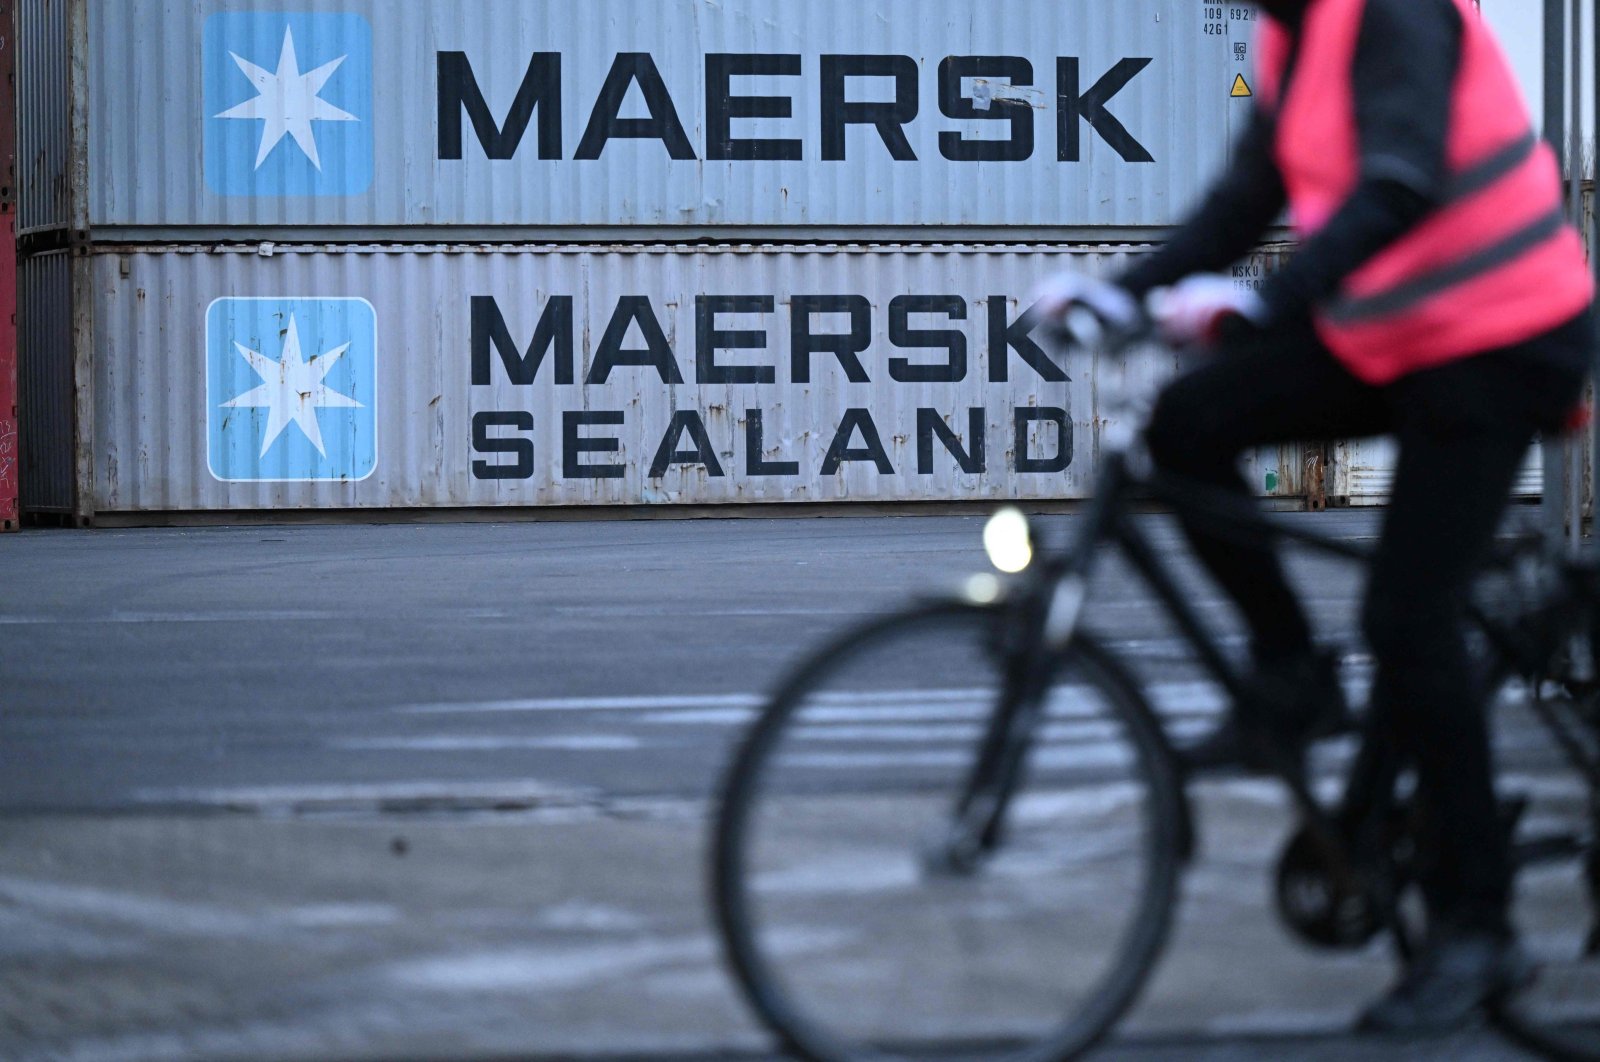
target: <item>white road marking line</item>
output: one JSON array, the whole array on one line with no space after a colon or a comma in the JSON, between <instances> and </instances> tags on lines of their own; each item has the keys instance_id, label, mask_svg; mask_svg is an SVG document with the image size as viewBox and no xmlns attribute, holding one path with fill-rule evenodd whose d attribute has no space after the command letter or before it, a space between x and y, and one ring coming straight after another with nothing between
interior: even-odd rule
<instances>
[{"instance_id":1,"label":"white road marking line","mask_svg":"<svg viewBox=\"0 0 1600 1062\"><path fill-rule=\"evenodd\" d=\"M825 691L815 696L815 700L821 703L895 703L906 700L914 700L920 702L957 702L985 698L993 692L985 687L962 688L936 688L929 689L895 689L871 691Z\"/></svg>"},{"instance_id":2,"label":"white road marking line","mask_svg":"<svg viewBox=\"0 0 1600 1062\"><path fill-rule=\"evenodd\" d=\"M543 929L608 933L644 933L648 927L648 919L639 913L615 906L575 900L542 908L533 919L533 923Z\"/></svg>"},{"instance_id":3,"label":"white road marking line","mask_svg":"<svg viewBox=\"0 0 1600 1062\"><path fill-rule=\"evenodd\" d=\"M973 702L968 704L859 707L808 707L802 712L805 725L831 723L881 723L973 721L983 719L990 707L988 703ZM635 721L649 725L738 725L756 718L757 710L740 708L709 708L705 709L660 712L641 716ZM1191 715L1209 718L1221 710L1222 702L1219 696L1171 696L1158 694L1157 710L1168 720ZM1086 716L1094 713L1092 705L1073 712L1058 706L1052 709L1058 715Z\"/></svg>"},{"instance_id":4,"label":"white road marking line","mask_svg":"<svg viewBox=\"0 0 1600 1062\"><path fill-rule=\"evenodd\" d=\"M478 701L424 703L398 706L392 710L401 714L477 714L606 711L652 712L678 710L700 711L762 708L770 697L757 693L733 693L729 694L679 694L530 698ZM819 705L851 705L958 704L987 701L993 690L981 688L947 689L842 690L821 692L812 700ZM1213 706L1221 702L1216 686L1205 681L1152 683L1144 688L1157 708L1166 711ZM1055 695L1064 698L1085 687L1068 686ZM731 721L731 715L704 716L704 721Z\"/></svg>"},{"instance_id":5,"label":"white road marking line","mask_svg":"<svg viewBox=\"0 0 1600 1062\"><path fill-rule=\"evenodd\" d=\"M837 607L810 607L740 608L696 610L696 615L738 617L784 616L831 616L863 618L887 614L882 611L841 606ZM588 617L649 617L678 618L682 613L672 606L661 606L618 604L614 605L564 605L551 607L550 613L559 616Z\"/></svg>"},{"instance_id":6,"label":"white road marking line","mask_svg":"<svg viewBox=\"0 0 1600 1062\"><path fill-rule=\"evenodd\" d=\"M532 736L472 736L447 734L412 737L337 739L328 742L327 747L349 751L395 751L440 752L523 750L592 751L630 751L642 747L643 743L639 738L618 734L579 734L542 737Z\"/></svg>"},{"instance_id":7,"label":"white road marking line","mask_svg":"<svg viewBox=\"0 0 1600 1062\"><path fill-rule=\"evenodd\" d=\"M789 753L778 758L777 765L820 770L870 770L915 767L965 767L971 763L973 755L971 748L945 750L912 750L888 753L872 752ZM1089 743L1080 745L1045 747L1036 750L1031 762L1036 769L1074 769L1130 766L1135 760L1131 747L1118 743Z\"/></svg>"},{"instance_id":8,"label":"white road marking line","mask_svg":"<svg viewBox=\"0 0 1600 1062\"><path fill-rule=\"evenodd\" d=\"M718 951L709 936L697 935L574 948L537 948L488 950L395 963L382 970L382 977L395 987L445 993L524 992L531 990L559 991L586 988L661 967L707 967L715 961ZM797 927L770 933L767 944L777 952L792 955L831 951L848 942L853 935L832 929L820 930Z\"/></svg>"},{"instance_id":9,"label":"white road marking line","mask_svg":"<svg viewBox=\"0 0 1600 1062\"><path fill-rule=\"evenodd\" d=\"M416 714L530 713L572 711L642 710L678 708L725 707L755 707L765 702L765 698L756 694L741 693L726 695L665 695L572 697L517 699L404 705L393 710L400 713Z\"/></svg>"},{"instance_id":10,"label":"white road marking line","mask_svg":"<svg viewBox=\"0 0 1600 1062\"><path fill-rule=\"evenodd\" d=\"M755 718L756 710L752 708L707 708L659 713L641 717L640 722L659 725L730 726L744 724ZM913 710L908 716L912 718L937 718L928 710ZM957 709L946 717L961 719L969 718L969 713L964 709Z\"/></svg>"},{"instance_id":11,"label":"white road marking line","mask_svg":"<svg viewBox=\"0 0 1600 1062\"><path fill-rule=\"evenodd\" d=\"M860 691L824 691L805 707L794 740L825 742L969 743L988 712L993 691L982 689L893 689ZM714 694L561 698L405 706L397 711L420 714L628 712L646 724L738 726L753 720L766 699L756 694ZM396 752L441 752L527 750L629 752L645 747L646 742L633 735L614 732L567 735L478 735L457 733L332 739L328 746L345 751ZM1045 740L1119 745L1114 723L1106 717L1102 701L1081 702L1087 687L1067 686L1054 691L1049 710L1054 716ZM1172 732L1181 736L1205 729L1196 723L1219 714L1224 702L1214 686L1202 681L1151 684L1146 690ZM948 754L940 753L924 765L948 762Z\"/></svg>"},{"instance_id":12,"label":"white road marking line","mask_svg":"<svg viewBox=\"0 0 1600 1062\"><path fill-rule=\"evenodd\" d=\"M286 920L299 927L314 928L342 928L392 925L401 922L402 912L395 905L380 903L329 903L297 906L288 910L285 914Z\"/></svg>"},{"instance_id":13,"label":"white road marking line","mask_svg":"<svg viewBox=\"0 0 1600 1062\"><path fill-rule=\"evenodd\" d=\"M245 609L241 610L177 611L170 612L148 611L115 611L104 614L71 616L9 615L0 614L0 626L49 626L121 624L200 623L308 621L351 621L364 618L362 614L348 611L279 609ZM502 609L448 608L430 611L430 616L460 619L498 619L511 618L513 614Z\"/></svg>"},{"instance_id":14,"label":"white road marking line","mask_svg":"<svg viewBox=\"0 0 1600 1062\"><path fill-rule=\"evenodd\" d=\"M385 971L387 978L401 986L437 992L470 993L499 990L572 989L657 966L709 962L716 955L712 942L699 936L572 949L528 949L487 951L394 964Z\"/></svg>"},{"instance_id":15,"label":"white road marking line","mask_svg":"<svg viewBox=\"0 0 1600 1062\"><path fill-rule=\"evenodd\" d=\"M594 794L571 786L559 787L524 778L485 783L439 780L369 784L345 784L331 783L270 786L145 788L133 791L133 799L146 803L193 803L212 806L282 809L311 806L339 806L388 802L463 801L486 800L541 802L584 800Z\"/></svg>"},{"instance_id":16,"label":"white road marking line","mask_svg":"<svg viewBox=\"0 0 1600 1062\"><path fill-rule=\"evenodd\" d=\"M189 899L171 899L129 891L7 876L0 878L0 897L25 909L80 921L105 922L170 936L251 937L276 935L286 929L386 925L399 921L399 909L387 904L329 904L245 910Z\"/></svg>"},{"instance_id":17,"label":"white road marking line","mask_svg":"<svg viewBox=\"0 0 1600 1062\"><path fill-rule=\"evenodd\" d=\"M954 723L935 723L920 726L894 725L801 726L793 732L792 739L801 741L882 743L901 742L953 742L972 743L982 736L982 725ZM1113 722L1046 724L1041 733L1042 741L1049 742L1110 741L1120 736L1120 728Z\"/></svg>"},{"instance_id":18,"label":"white road marking line","mask_svg":"<svg viewBox=\"0 0 1600 1062\"><path fill-rule=\"evenodd\" d=\"M154 612L113 612L108 614L79 616L46 616L0 615L0 626L126 624L164 623L207 623L237 621L268 622L299 620L310 621L325 621L354 618L353 614L327 611L301 610L252 610L230 611L191 611L164 613Z\"/></svg>"},{"instance_id":19,"label":"white road marking line","mask_svg":"<svg viewBox=\"0 0 1600 1062\"><path fill-rule=\"evenodd\" d=\"M0 878L0 897L22 906L56 915L101 920L139 927L146 930L181 935L222 936L252 936L275 928L265 916L200 902L168 900L125 891L6 876Z\"/></svg>"}]
</instances>

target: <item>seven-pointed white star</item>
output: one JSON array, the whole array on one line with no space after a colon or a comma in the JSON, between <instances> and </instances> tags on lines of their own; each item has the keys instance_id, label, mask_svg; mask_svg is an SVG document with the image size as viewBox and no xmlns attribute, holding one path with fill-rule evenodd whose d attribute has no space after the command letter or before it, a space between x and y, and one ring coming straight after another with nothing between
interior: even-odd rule
<instances>
[{"instance_id":1,"label":"seven-pointed white star","mask_svg":"<svg viewBox=\"0 0 1600 1062\"><path fill-rule=\"evenodd\" d=\"M225 408L253 407L269 409L268 422L260 454L263 459L272 445L291 422L297 423L322 456L327 456L315 410L324 407L363 408L363 404L349 396L330 390L323 381L340 357L349 350L349 343L304 361L296 319L291 315L287 327L281 360L277 361L235 342L234 347L265 383L221 405Z\"/></svg>"},{"instance_id":2,"label":"seven-pointed white star","mask_svg":"<svg viewBox=\"0 0 1600 1062\"><path fill-rule=\"evenodd\" d=\"M216 118L261 120L265 123L255 166L258 170L285 136L291 136L319 172L323 169L311 123L317 121L359 121L357 117L319 98L319 93L348 56L342 56L308 73L300 72L291 30L286 28L277 72L269 72L230 51L236 64L253 83L258 93L256 97L218 114Z\"/></svg>"}]
</instances>

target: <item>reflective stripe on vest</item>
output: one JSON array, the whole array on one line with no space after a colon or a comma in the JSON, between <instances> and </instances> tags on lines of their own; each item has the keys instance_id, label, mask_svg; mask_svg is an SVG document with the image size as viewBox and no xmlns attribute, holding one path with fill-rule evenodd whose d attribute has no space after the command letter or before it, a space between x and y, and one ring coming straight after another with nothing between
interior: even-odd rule
<instances>
[{"instance_id":1,"label":"reflective stripe on vest","mask_svg":"<svg viewBox=\"0 0 1600 1062\"><path fill-rule=\"evenodd\" d=\"M1560 233L1566 222L1565 210L1559 207L1529 225L1463 259L1429 273L1421 275L1376 295L1360 298L1340 297L1323 310L1323 316L1336 326L1398 314L1465 281L1484 275L1511 263Z\"/></svg>"},{"instance_id":2,"label":"reflective stripe on vest","mask_svg":"<svg viewBox=\"0 0 1600 1062\"><path fill-rule=\"evenodd\" d=\"M1506 60L1474 9L1464 0L1453 0L1463 21L1462 49L1446 141L1448 175L1428 216L1348 278L1335 298L1315 311L1318 332L1331 349L1358 377L1381 384L1411 371L1530 339L1573 318L1591 302L1593 286L1578 237L1564 221L1560 180L1552 151L1535 136ZM1363 175L1352 71L1367 3L1395 3L1407 0L1318 0L1308 9L1295 67L1286 94L1282 93L1291 40L1279 24L1266 19L1260 41L1262 104L1277 113L1276 157L1288 192L1291 216L1300 237L1312 236L1335 215Z\"/></svg>"},{"instance_id":3,"label":"reflective stripe on vest","mask_svg":"<svg viewBox=\"0 0 1600 1062\"><path fill-rule=\"evenodd\" d=\"M1450 178L1441 196L1441 205L1469 197L1507 176L1534 154L1539 143L1537 135L1529 129L1519 140L1472 167Z\"/></svg>"}]
</instances>

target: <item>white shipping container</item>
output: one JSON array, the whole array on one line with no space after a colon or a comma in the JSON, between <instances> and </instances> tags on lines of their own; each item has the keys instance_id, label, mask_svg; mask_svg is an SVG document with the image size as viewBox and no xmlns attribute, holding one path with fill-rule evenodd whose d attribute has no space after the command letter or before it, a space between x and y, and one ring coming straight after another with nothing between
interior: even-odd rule
<instances>
[{"instance_id":1,"label":"white shipping container","mask_svg":"<svg viewBox=\"0 0 1600 1062\"><path fill-rule=\"evenodd\" d=\"M287 8L246 0L24 0L21 78L25 232L72 226L102 239L133 241L256 238L271 226L277 239L444 239L411 231L448 229L458 239L638 240L727 233L731 238L986 239L1111 239L1097 228L1139 229L1172 225L1219 165L1250 107L1252 7L1190 0L1009 0L1001 5L970 0L650 0L360 0L303 0Z\"/></svg>"},{"instance_id":2,"label":"white shipping container","mask_svg":"<svg viewBox=\"0 0 1600 1062\"><path fill-rule=\"evenodd\" d=\"M1386 437L1339 441L1328 455L1329 478L1326 484L1328 494L1341 503L1356 506L1386 505L1392 490L1399 453L1394 441ZM1532 447L1513 485L1513 497L1521 499L1535 499L1541 496L1543 488L1542 456L1538 447Z\"/></svg>"},{"instance_id":3,"label":"white shipping container","mask_svg":"<svg viewBox=\"0 0 1600 1062\"><path fill-rule=\"evenodd\" d=\"M74 505L79 514L175 511L1033 499L1083 498L1092 487L1100 441L1114 414L1103 402L1115 383L1147 394L1176 367L1173 355L1148 351L1113 360L1075 353L1061 367L1017 326L1023 295L1042 274L1068 267L1106 275L1126 265L1126 252L1013 248L552 248L419 247L102 250L78 260L93 313L71 351L51 355L82 367L72 395L41 396L40 408L93 410L76 439L73 482L89 485ZM1250 474L1265 493L1295 497L1305 489L1306 449L1290 444L1254 458ZM1266 258L1239 266L1238 283L1258 284Z\"/></svg>"}]
</instances>

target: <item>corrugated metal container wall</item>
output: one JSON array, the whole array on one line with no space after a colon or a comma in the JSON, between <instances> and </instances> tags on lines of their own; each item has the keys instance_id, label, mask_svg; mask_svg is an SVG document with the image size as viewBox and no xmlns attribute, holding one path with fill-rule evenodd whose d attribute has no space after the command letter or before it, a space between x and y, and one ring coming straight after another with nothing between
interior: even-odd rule
<instances>
[{"instance_id":1,"label":"corrugated metal container wall","mask_svg":"<svg viewBox=\"0 0 1600 1062\"><path fill-rule=\"evenodd\" d=\"M1114 362L1076 354L1065 367L1071 382L1016 327L1019 297L1044 273L1069 266L1100 274L1121 267L1125 254L1025 249L767 248L496 249L480 247L379 248L100 253L94 255L95 508L104 511L904 500L1053 499L1087 494L1115 384L1145 391L1174 368L1172 355L1149 353ZM1260 457L1251 475L1280 495L1302 490L1303 450L1293 445ZM1242 268L1239 283L1248 284L1261 262Z\"/></svg>"},{"instance_id":2,"label":"corrugated metal container wall","mask_svg":"<svg viewBox=\"0 0 1600 1062\"><path fill-rule=\"evenodd\" d=\"M73 510L75 477L73 347L71 300L71 257L62 251L27 257L19 263L18 323L22 497L27 508L35 511L66 512Z\"/></svg>"},{"instance_id":3,"label":"corrugated metal container wall","mask_svg":"<svg viewBox=\"0 0 1600 1062\"><path fill-rule=\"evenodd\" d=\"M1340 502L1355 506L1381 505L1387 503L1396 475L1398 448L1390 438L1382 437L1339 441L1332 446L1329 458L1328 494ZM1539 498L1543 489L1543 470L1540 449L1536 446L1531 449L1513 485L1512 494L1518 498Z\"/></svg>"},{"instance_id":4,"label":"corrugated metal container wall","mask_svg":"<svg viewBox=\"0 0 1600 1062\"><path fill-rule=\"evenodd\" d=\"M1116 4L969 0L740 0L588 0L582 4L504 0L304 0L285 13L253 0L121 0L89 4L90 221L104 239L194 238L197 229L357 228L372 238L418 240L416 226L490 230L515 239L595 239L598 225L620 239L669 239L700 230L740 229L737 239L790 235L865 240L1071 237L1113 238L1087 229L1171 225L1221 161L1250 100L1235 97L1236 77L1248 74L1252 8L1181 0L1120 0ZM301 110L283 111L287 78L315 89Z\"/></svg>"},{"instance_id":5,"label":"corrugated metal container wall","mask_svg":"<svg viewBox=\"0 0 1600 1062\"><path fill-rule=\"evenodd\" d=\"M77 0L22 0L17 9L19 60L17 64L19 237L46 230L65 228L71 223L71 187L69 176L72 136L69 64L75 50L70 45L70 8Z\"/></svg>"}]
</instances>

